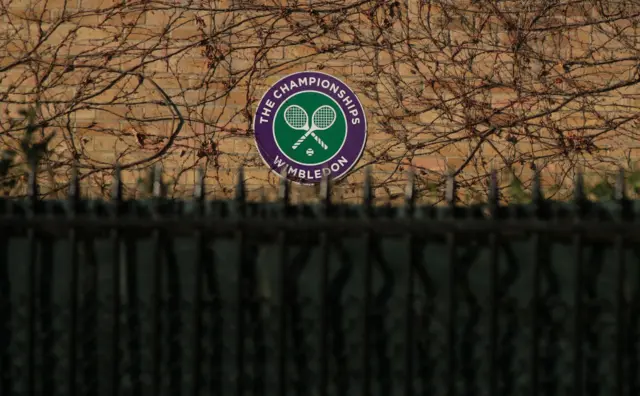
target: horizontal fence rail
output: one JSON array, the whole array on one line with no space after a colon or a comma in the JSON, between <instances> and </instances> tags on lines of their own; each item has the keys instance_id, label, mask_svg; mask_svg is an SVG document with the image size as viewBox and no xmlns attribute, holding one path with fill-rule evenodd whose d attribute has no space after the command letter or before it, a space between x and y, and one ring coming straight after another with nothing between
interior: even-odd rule
<instances>
[{"instance_id":1,"label":"horizontal fence rail","mask_svg":"<svg viewBox=\"0 0 640 396\"><path fill-rule=\"evenodd\" d=\"M457 207L454 178L448 180L445 207L417 206L411 173L404 207L374 207L370 177L365 178L363 205L340 205L330 202L330 182L323 181L318 205L290 205L288 184L283 178L277 203L247 203L241 170L234 201L206 201L202 176L191 201L164 200L159 169L154 171L154 198L147 201L124 201L118 172L110 202L83 200L75 176L66 201L39 200L34 174L30 180L30 199L0 201L0 395L138 396L211 395L335 395L348 396L427 395L634 396L640 394L640 249L637 244L639 203L626 199L622 174L617 183L615 199L605 204L587 200L580 176L576 181L574 202L564 203L545 201L536 176L530 204L499 206L496 174L492 175L487 205Z\"/></svg>"}]
</instances>

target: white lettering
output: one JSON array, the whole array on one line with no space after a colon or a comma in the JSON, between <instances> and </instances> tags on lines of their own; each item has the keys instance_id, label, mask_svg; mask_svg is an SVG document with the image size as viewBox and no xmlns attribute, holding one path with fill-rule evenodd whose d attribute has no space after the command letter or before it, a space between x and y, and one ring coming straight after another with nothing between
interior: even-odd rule
<instances>
[{"instance_id":1,"label":"white lettering","mask_svg":"<svg viewBox=\"0 0 640 396\"><path fill-rule=\"evenodd\" d=\"M338 163L334 163L330 165L332 172L336 172L340 170L340 165Z\"/></svg>"},{"instance_id":2,"label":"white lettering","mask_svg":"<svg viewBox=\"0 0 640 396\"><path fill-rule=\"evenodd\" d=\"M264 107L261 113L261 116L267 117L271 117L270 116L271 109L265 107L265 109Z\"/></svg>"},{"instance_id":3,"label":"white lettering","mask_svg":"<svg viewBox=\"0 0 640 396\"><path fill-rule=\"evenodd\" d=\"M314 173L314 175L316 179L320 179L322 176L321 171L318 169L316 169Z\"/></svg>"},{"instance_id":4,"label":"white lettering","mask_svg":"<svg viewBox=\"0 0 640 396\"><path fill-rule=\"evenodd\" d=\"M327 80L323 80L321 84L322 88L327 89L330 87L330 82Z\"/></svg>"},{"instance_id":5,"label":"white lettering","mask_svg":"<svg viewBox=\"0 0 640 396\"><path fill-rule=\"evenodd\" d=\"M274 165L279 169L280 169L286 166L286 163L279 158L279 156L275 156L277 157L274 160Z\"/></svg>"},{"instance_id":6,"label":"white lettering","mask_svg":"<svg viewBox=\"0 0 640 396\"><path fill-rule=\"evenodd\" d=\"M338 160L338 165L339 163L340 167L342 167L347 164L347 159L343 156L341 156Z\"/></svg>"},{"instance_id":7,"label":"white lettering","mask_svg":"<svg viewBox=\"0 0 640 396\"><path fill-rule=\"evenodd\" d=\"M308 85L308 82L307 77L303 77L305 78L299 78L298 81L298 85L302 86L303 85Z\"/></svg>"},{"instance_id":8,"label":"white lettering","mask_svg":"<svg viewBox=\"0 0 640 396\"><path fill-rule=\"evenodd\" d=\"M274 92L274 97L277 99L279 99L283 96L277 91Z\"/></svg>"}]
</instances>

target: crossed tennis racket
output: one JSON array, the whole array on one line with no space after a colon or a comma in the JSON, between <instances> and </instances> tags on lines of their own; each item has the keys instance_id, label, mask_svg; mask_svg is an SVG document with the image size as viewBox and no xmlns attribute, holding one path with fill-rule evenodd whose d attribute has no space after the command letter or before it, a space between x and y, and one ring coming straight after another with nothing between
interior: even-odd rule
<instances>
[{"instance_id":1,"label":"crossed tennis racket","mask_svg":"<svg viewBox=\"0 0 640 396\"><path fill-rule=\"evenodd\" d=\"M336 112L330 105L324 105L315 110L311 118L311 125L309 125L309 118L307 112L301 107L297 105L291 105L284 110L284 119L288 126L295 130L302 130L306 132L293 144L292 149L296 149L311 135L315 140L323 149L327 150L328 146L322 140L315 132L325 130L331 127L334 123L336 119Z\"/></svg>"}]
</instances>

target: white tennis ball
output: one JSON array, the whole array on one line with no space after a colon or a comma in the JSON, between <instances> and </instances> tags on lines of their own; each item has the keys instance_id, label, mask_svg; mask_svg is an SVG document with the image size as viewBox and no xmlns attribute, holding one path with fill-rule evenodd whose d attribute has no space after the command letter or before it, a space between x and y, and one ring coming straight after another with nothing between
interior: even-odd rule
<instances>
[{"instance_id":1,"label":"white tennis ball","mask_svg":"<svg viewBox=\"0 0 640 396\"><path fill-rule=\"evenodd\" d=\"M308 148L306 151L306 153L308 156L312 156L314 154L314 150L312 148Z\"/></svg>"}]
</instances>

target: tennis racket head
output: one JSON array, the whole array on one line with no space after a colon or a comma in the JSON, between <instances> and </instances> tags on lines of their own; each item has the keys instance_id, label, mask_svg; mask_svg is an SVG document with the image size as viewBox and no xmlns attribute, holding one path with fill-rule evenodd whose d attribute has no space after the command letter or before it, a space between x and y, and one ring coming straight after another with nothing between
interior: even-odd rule
<instances>
[{"instance_id":1,"label":"tennis racket head","mask_svg":"<svg viewBox=\"0 0 640 396\"><path fill-rule=\"evenodd\" d=\"M288 126L292 128L297 130L308 129L308 115L304 109L297 105L291 105L285 109L284 114L284 119Z\"/></svg>"},{"instance_id":2,"label":"tennis racket head","mask_svg":"<svg viewBox=\"0 0 640 396\"><path fill-rule=\"evenodd\" d=\"M323 105L316 110L313 114L312 119L312 124L319 130L325 130L332 126L336 119L337 115L335 110L331 106L327 105Z\"/></svg>"}]
</instances>

